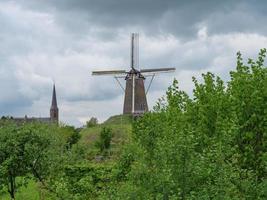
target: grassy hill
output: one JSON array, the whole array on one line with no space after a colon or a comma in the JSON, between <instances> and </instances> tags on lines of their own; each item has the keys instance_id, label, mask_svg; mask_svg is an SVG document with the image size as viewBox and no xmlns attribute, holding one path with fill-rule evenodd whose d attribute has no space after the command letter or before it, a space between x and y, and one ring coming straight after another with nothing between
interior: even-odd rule
<instances>
[{"instance_id":1,"label":"grassy hill","mask_svg":"<svg viewBox=\"0 0 267 200\"><path fill-rule=\"evenodd\" d=\"M86 148L91 156L94 156L98 154L97 149L95 146L96 141L100 138L99 137L100 133L103 127L111 128L113 137L112 138L111 142L110 155L111 159L115 158L118 156L121 149L124 144L129 142L132 128L131 123L132 125L132 119L130 116L124 115L117 115L111 117L103 123L92 127L82 129L80 133L81 134L81 138L79 142L82 145Z\"/></svg>"},{"instance_id":2,"label":"grassy hill","mask_svg":"<svg viewBox=\"0 0 267 200\"><path fill-rule=\"evenodd\" d=\"M130 115L116 115L114 116L113 116L106 120L103 124L104 125L130 125L132 122L132 116Z\"/></svg>"}]
</instances>

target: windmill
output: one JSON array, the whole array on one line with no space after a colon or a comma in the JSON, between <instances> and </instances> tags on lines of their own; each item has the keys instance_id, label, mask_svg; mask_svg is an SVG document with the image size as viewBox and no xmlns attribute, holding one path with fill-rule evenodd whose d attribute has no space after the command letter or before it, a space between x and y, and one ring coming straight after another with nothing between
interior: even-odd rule
<instances>
[{"instance_id":1,"label":"windmill","mask_svg":"<svg viewBox=\"0 0 267 200\"><path fill-rule=\"evenodd\" d=\"M131 61L130 63L131 67L130 71L122 70L97 71L93 71L91 75L106 75L113 76L117 81L124 92L125 93L124 97L124 101L123 114L141 115L148 110L146 95L149 90L153 80L156 74L161 73L171 72L175 71L175 68L163 68L143 69L139 69L139 33L132 33L131 38ZM149 76L151 76L150 83L145 91L144 80ZM124 88L118 78L124 78L126 81L126 87Z\"/></svg>"}]
</instances>

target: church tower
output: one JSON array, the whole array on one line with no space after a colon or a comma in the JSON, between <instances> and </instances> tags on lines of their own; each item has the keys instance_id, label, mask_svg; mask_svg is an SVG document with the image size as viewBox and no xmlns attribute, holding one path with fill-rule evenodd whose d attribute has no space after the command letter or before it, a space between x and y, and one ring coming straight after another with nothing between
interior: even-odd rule
<instances>
[{"instance_id":1,"label":"church tower","mask_svg":"<svg viewBox=\"0 0 267 200\"><path fill-rule=\"evenodd\" d=\"M54 83L53 87L52 102L50 110L50 118L51 122L53 122L58 123L59 117L57 103L56 92L55 85Z\"/></svg>"}]
</instances>

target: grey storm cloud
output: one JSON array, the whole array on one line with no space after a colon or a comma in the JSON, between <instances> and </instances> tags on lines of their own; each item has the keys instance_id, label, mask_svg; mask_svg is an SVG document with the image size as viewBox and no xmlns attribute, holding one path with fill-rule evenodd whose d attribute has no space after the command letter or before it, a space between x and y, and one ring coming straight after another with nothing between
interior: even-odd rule
<instances>
[{"instance_id":1,"label":"grey storm cloud","mask_svg":"<svg viewBox=\"0 0 267 200\"><path fill-rule=\"evenodd\" d=\"M95 30L97 35L103 39L117 36L116 32L123 27L140 27L145 33L153 35L153 34L168 33L185 39L189 39L196 36L199 26L204 25L208 26L208 30L210 34L234 32L255 32L266 33L267 29L263 25L266 20L266 15L264 9L267 5L267 2L263 0L253 1L229 0L221 1L207 0L203 1L191 0L169 0L165 1L159 0L108 0L59 0L55 1L51 0L41 0L37 1L29 0L21 0L20 3L33 9L53 13L60 24L75 34L82 35L86 31L90 31ZM100 31L96 31L93 27L100 27Z\"/></svg>"},{"instance_id":2,"label":"grey storm cloud","mask_svg":"<svg viewBox=\"0 0 267 200\"><path fill-rule=\"evenodd\" d=\"M1 112L8 114L14 113L15 112L19 109L26 106L31 106L32 104L32 100L21 92L19 89L19 86L17 81L15 81L16 79L12 73L11 74L12 68L10 67L8 71L8 69L0 68L0 78L1 82L0 87L1 94L0 103Z\"/></svg>"},{"instance_id":3,"label":"grey storm cloud","mask_svg":"<svg viewBox=\"0 0 267 200\"><path fill-rule=\"evenodd\" d=\"M175 74L165 74L157 77L151 87L148 99L151 109L157 98L161 97L174 78L178 79L182 88L189 92L192 88L191 78L207 71L211 71L218 74L226 79L228 71L233 69L235 64L235 53L240 50L247 56L255 58L260 48L267 47L267 29L264 25L267 17L265 10L267 2L262 0L250 0L245 1L235 0L216 1L212 0L198 1L164 0L24 0L0 1L0 81L0 115L15 115L22 116L27 114L47 116L49 110L53 79L56 83L61 120L68 123L79 125L92 116L96 116L102 120L113 114L121 113L123 98L122 92L113 77L94 77L90 75L92 70L129 68L130 42L130 32L140 32L140 66L145 68L164 67L178 67ZM150 84L147 78L146 85Z\"/></svg>"}]
</instances>

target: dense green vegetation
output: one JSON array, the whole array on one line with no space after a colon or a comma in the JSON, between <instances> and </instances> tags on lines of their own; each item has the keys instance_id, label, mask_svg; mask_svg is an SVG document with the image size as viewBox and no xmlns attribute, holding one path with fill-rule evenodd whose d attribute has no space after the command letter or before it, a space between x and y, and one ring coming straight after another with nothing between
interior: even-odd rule
<instances>
[{"instance_id":1,"label":"dense green vegetation","mask_svg":"<svg viewBox=\"0 0 267 200\"><path fill-rule=\"evenodd\" d=\"M194 87L192 96L179 89L177 79L168 89L165 97L161 98L155 106L154 110L133 121L129 116L114 116L102 124L98 124L96 118L87 123L87 127L79 131L72 127L62 125L57 127L40 124L25 124L19 126L7 120L2 121L0 127L0 199L10 199L13 187L15 196L20 200L45 199L83 200L88 199L161 199L165 200L188 199L267 199L267 68L263 66L266 50L262 49L256 61L249 59L248 63L244 65L240 53L237 54L237 66L235 71L230 72L230 80L226 83L212 73L203 74L201 82L193 77Z\"/></svg>"},{"instance_id":2,"label":"dense green vegetation","mask_svg":"<svg viewBox=\"0 0 267 200\"><path fill-rule=\"evenodd\" d=\"M263 65L266 49L260 51L257 62L249 60L248 66L243 64L240 53L238 53L236 70L230 73L231 80L226 84L218 77L210 73L204 74L202 84L193 78L195 86L192 98L179 89L176 79L168 90L165 98L160 100L156 106L154 112L147 114L136 122L133 129L134 143L138 149L133 158L129 157L132 162L129 172L125 174L121 187L116 188L117 192L115 199L267 199L267 193L267 74L267 70Z\"/></svg>"},{"instance_id":3,"label":"dense green vegetation","mask_svg":"<svg viewBox=\"0 0 267 200\"><path fill-rule=\"evenodd\" d=\"M20 200L53 199L85 199L90 198L94 199L101 191L101 187L105 182L101 180L109 176L113 167L118 159L124 145L130 141L131 127L131 121L128 116L114 116L102 124L96 124L80 130L70 126L62 125L58 127L39 123L33 123L17 124L7 118L1 120L0 129L0 178L0 199L8 199L15 198ZM16 172L13 185L15 186L12 195L9 194L11 184L9 182L10 178L6 175L9 172ZM35 163L35 168L31 167L32 163Z\"/></svg>"}]
</instances>

